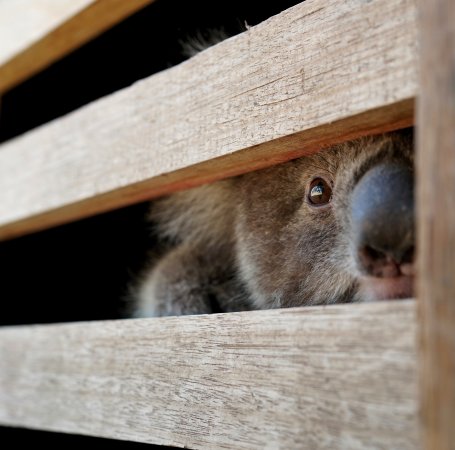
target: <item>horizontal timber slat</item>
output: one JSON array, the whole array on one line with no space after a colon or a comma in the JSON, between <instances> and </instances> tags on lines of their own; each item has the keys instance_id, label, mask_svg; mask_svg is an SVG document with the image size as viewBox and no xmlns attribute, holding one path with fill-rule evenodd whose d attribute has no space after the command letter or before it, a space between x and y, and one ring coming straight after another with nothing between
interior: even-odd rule
<instances>
[{"instance_id":1,"label":"horizontal timber slat","mask_svg":"<svg viewBox=\"0 0 455 450\"><path fill-rule=\"evenodd\" d=\"M10 238L185 188L267 166L309 153L334 142L372 132L378 132L411 125L413 121L413 100L416 94L416 8L413 0L358 1L308 0L202 53L183 64L148 78L0 146L0 239Z\"/></svg>"},{"instance_id":2,"label":"horizontal timber slat","mask_svg":"<svg viewBox=\"0 0 455 450\"><path fill-rule=\"evenodd\" d=\"M414 300L199 316L0 328L0 424L161 444L209 449L320 448L387 448L414 449L418 447L417 425L416 322Z\"/></svg>"},{"instance_id":3,"label":"horizontal timber slat","mask_svg":"<svg viewBox=\"0 0 455 450\"><path fill-rule=\"evenodd\" d=\"M138 10L154 0L8 0L0 2L0 94L13 87L56 61Z\"/></svg>"}]
</instances>

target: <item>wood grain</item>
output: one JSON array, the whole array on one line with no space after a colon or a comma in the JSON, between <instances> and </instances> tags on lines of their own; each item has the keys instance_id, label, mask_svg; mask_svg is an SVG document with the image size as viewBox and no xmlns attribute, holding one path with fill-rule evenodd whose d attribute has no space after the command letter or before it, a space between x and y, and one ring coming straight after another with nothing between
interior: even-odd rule
<instances>
[{"instance_id":1,"label":"wood grain","mask_svg":"<svg viewBox=\"0 0 455 450\"><path fill-rule=\"evenodd\" d=\"M363 134L411 125L413 121L413 101L416 91L416 9L413 0L358 1L308 0L241 34L203 52L180 65L146 79L1 146L0 151L0 239L8 238L206 182L263 167L312 152L325 145Z\"/></svg>"},{"instance_id":2,"label":"wood grain","mask_svg":"<svg viewBox=\"0 0 455 450\"><path fill-rule=\"evenodd\" d=\"M0 424L99 436L182 447L216 449L262 449L267 448L332 449L417 448L417 388L415 330L415 303L411 301L301 308L201 316L2 328L0 335Z\"/></svg>"},{"instance_id":3,"label":"wood grain","mask_svg":"<svg viewBox=\"0 0 455 450\"><path fill-rule=\"evenodd\" d=\"M0 95L11 88L33 75L135 12L154 0L2 0L0 4Z\"/></svg>"},{"instance_id":4,"label":"wood grain","mask_svg":"<svg viewBox=\"0 0 455 450\"><path fill-rule=\"evenodd\" d=\"M417 158L418 180L418 223L419 227L418 246L419 254L418 283L421 353L421 404L425 449L455 449L455 253L455 39L455 6L452 0L439 0L428 2L421 0L420 5L421 47L420 82L421 90L418 106L418 153Z\"/></svg>"}]
</instances>

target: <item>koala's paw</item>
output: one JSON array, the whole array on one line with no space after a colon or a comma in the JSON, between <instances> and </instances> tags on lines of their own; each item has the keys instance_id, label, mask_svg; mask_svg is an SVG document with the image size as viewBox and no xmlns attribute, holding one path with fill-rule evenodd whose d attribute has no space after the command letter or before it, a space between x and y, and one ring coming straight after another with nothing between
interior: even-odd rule
<instances>
[{"instance_id":1,"label":"koala's paw","mask_svg":"<svg viewBox=\"0 0 455 450\"><path fill-rule=\"evenodd\" d=\"M206 314L218 311L212 307L214 303L208 290L209 284L205 277L207 271L200 267L192 261L187 261L181 257L187 254L177 250L166 256L161 262L145 275L136 292L135 299L135 317L149 317L196 314Z\"/></svg>"},{"instance_id":2,"label":"koala's paw","mask_svg":"<svg viewBox=\"0 0 455 450\"><path fill-rule=\"evenodd\" d=\"M174 284L165 286L165 289L160 289L160 286L155 285L147 287L143 289L139 298L138 308L136 310L135 317L156 317L180 315L206 314L214 312L209 301L203 292L192 292L181 282L179 287Z\"/></svg>"}]
</instances>

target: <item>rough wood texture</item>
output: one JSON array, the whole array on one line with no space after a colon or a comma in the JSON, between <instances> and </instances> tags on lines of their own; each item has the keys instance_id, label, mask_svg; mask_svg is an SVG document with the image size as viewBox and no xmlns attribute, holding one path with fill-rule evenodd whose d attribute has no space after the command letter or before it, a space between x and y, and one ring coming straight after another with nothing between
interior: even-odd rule
<instances>
[{"instance_id":1,"label":"rough wood texture","mask_svg":"<svg viewBox=\"0 0 455 450\"><path fill-rule=\"evenodd\" d=\"M164 193L269 165L307 153L330 143L362 134L410 125L413 120L413 98L416 92L416 9L413 0L350 1L322 0L307 0L240 35L211 48L179 66L153 76L14 140L0 147L0 240L157 196Z\"/></svg>"},{"instance_id":2,"label":"rough wood texture","mask_svg":"<svg viewBox=\"0 0 455 450\"><path fill-rule=\"evenodd\" d=\"M56 2L55 0L0 0L0 65L4 65L8 61L34 43L72 17L91 4L94 0L61 0Z\"/></svg>"},{"instance_id":3,"label":"rough wood texture","mask_svg":"<svg viewBox=\"0 0 455 450\"><path fill-rule=\"evenodd\" d=\"M303 449L417 448L417 394L415 336L415 305L413 301L405 301L186 317L4 328L0 331L0 423L4 424L195 448L230 449L298 448Z\"/></svg>"},{"instance_id":4,"label":"rough wood texture","mask_svg":"<svg viewBox=\"0 0 455 450\"><path fill-rule=\"evenodd\" d=\"M101 33L154 0L1 0L0 5L0 94L13 87Z\"/></svg>"},{"instance_id":5,"label":"rough wood texture","mask_svg":"<svg viewBox=\"0 0 455 450\"><path fill-rule=\"evenodd\" d=\"M430 2L422 0L420 4L421 32L421 90L418 109L418 212L419 235L418 239L419 261L418 291L420 315L422 413L425 449L455 449L455 211L455 5L453 0L437 0Z\"/></svg>"}]
</instances>

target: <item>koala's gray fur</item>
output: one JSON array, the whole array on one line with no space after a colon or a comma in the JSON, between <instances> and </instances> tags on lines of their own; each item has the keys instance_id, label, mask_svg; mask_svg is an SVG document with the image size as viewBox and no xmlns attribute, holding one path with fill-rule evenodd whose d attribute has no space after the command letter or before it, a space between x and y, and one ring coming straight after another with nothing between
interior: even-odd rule
<instances>
[{"instance_id":1,"label":"koala's gray fur","mask_svg":"<svg viewBox=\"0 0 455 450\"><path fill-rule=\"evenodd\" d=\"M358 283L362 275L355 253L349 215L350 197L356 183L369 168L384 161L413 167L412 133L408 130L375 137L363 138L276 166L172 195L152 203L150 218L163 245L141 277L135 289L135 316L156 316L328 304L369 299L370 293ZM327 206L316 208L308 203L309 184L316 177L321 177L333 184L332 201Z\"/></svg>"}]
</instances>

